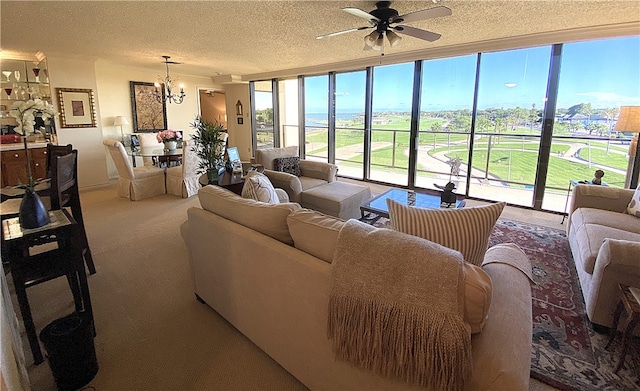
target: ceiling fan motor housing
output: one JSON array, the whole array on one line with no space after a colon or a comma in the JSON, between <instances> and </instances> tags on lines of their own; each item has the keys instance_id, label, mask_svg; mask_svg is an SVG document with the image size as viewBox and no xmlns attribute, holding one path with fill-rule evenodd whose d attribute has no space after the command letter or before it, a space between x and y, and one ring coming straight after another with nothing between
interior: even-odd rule
<instances>
[{"instance_id":1,"label":"ceiling fan motor housing","mask_svg":"<svg viewBox=\"0 0 640 391\"><path fill-rule=\"evenodd\" d=\"M399 15L398 11L394 9L389 8L391 1L380 1L376 3L377 9L371 11L369 14L381 20L376 24L376 30L382 33L389 29L389 24L392 23L401 22L403 19L396 19Z\"/></svg>"}]
</instances>

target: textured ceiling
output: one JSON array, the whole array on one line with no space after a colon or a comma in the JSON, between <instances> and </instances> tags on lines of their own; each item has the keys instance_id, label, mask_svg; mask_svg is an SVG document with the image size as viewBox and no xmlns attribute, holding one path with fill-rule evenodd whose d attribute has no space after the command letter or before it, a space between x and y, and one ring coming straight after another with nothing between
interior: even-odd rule
<instances>
[{"instance_id":1,"label":"textured ceiling","mask_svg":"<svg viewBox=\"0 0 640 391\"><path fill-rule=\"evenodd\" d=\"M355 7L370 11L375 8L375 1L123 1L1 1L0 5L1 19L1 48L3 57L32 56L40 50L46 55L83 57L129 65L163 70L161 55L170 55L171 59L183 63L172 67L172 72L202 76L267 74L275 71L306 68L329 63L342 63L380 57L380 51L363 51L365 30L319 40L314 39L318 35L367 25L366 21L342 11L342 7ZM432 43L406 36L398 47L385 49L388 56L491 40L579 28L634 23L640 27L640 0L531 1L443 0L438 3L452 9L453 15L413 23L409 25L442 34L442 39ZM396 1L391 4L401 14L436 6L432 1Z\"/></svg>"}]
</instances>

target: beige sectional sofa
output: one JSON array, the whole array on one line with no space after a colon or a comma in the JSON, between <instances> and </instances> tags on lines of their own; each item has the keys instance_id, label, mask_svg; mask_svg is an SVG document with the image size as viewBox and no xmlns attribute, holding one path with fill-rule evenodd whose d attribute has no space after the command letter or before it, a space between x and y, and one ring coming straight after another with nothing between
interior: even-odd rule
<instances>
[{"instance_id":1,"label":"beige sectional sofa","mask_svg":"<svg viewBox=\"0 0 640 391\"><path fill-rule=\"evenodd\" d=\"M579 184L573 190L567 226L568 237L582 290L589 320L596 325L611 327L613 323L613 313L619 298L618 283L640 287L640 218L624 213L634 193L633 190L583 184Z\"/></svg>"},{"instance_id":2,"label":"beige sectional sofa","mask_svg":"<svg viewBox=\"0 0 640 391\"><path fill-rule=\"evenodd\" d=\"M208 185L199 191L199 197L202 208L189 208L187 221L181 226L181 233L189 251L194 290L197 298L211 307L310 389L345 390L391 390L422 389L403 382L382 377L335 359L327 335L328 305L332 264L337 237L343 221L314 211L304 210L297 203L268 204L242 198L226 190ZM499 261L485 264L482 268L491 276L493 295L486 322L481 332L472 335L473 374L465 390L528 390L532 333L531 292L528 277L519 270L499 260L513 255L508 248L487 251L486 261Z\"/></svg>"}]
</instances>

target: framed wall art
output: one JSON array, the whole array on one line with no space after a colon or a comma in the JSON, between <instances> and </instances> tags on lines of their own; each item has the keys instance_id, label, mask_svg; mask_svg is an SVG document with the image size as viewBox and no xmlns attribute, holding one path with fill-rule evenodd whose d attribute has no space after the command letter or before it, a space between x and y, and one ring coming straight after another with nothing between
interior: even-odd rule
<instances>
[{"instance_id":1,"label":"framed wall art","mask_svg":"<svg viewBox=\"0 0 640 391\"><path fill-rule=\"evenodd\" d=\"M97 126L96 119L96 115L95 102L93 90L89 89L61 88L56 88L60 113L61 128L88 128Z\"/></svg>"},{"instance_id":2,"label":"framed wall art","mask_svg":"<svg viewBox=\"0 0 640 391\"><path fill-rule=\"evenodd\" d=\"M132 109L133 125L134 132L153 132L167 129L166 107L156 97L156 88L153 83L130 81L130 89ZM160 85L159 89L164 95L164 85Z\"/></svg>"}]
</instances>

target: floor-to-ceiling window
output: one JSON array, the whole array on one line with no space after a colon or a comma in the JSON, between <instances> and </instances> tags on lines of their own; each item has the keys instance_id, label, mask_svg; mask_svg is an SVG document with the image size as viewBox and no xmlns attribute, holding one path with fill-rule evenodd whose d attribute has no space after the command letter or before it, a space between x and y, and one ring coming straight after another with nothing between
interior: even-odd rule
<instances>
[{"instance_id":1,"label":"floor-to-ceiling window","mask_svg":"<svg viewBox=\"0 0 640 391\"><path fill-rule=\"evenodd\" d=\"M299 91L299 86L298 79L287 79L278 81L278 103L279 117L281 125L280 134L280 147L296 146L300 146L299 131L299 107L298 103Z\"/></svg>"},{"instance_id":2,"label":"floor-to-ceiling window","mask_svg":"<svg viewBox=\"0 0 640 391\"><path fill-rule=\"evenodd\" d=\"M347 177L363 179L364 139L364 127L366 76L365 70L356 72L340 73L336 74L335 111L336 144L335 153L335 162L339 167L340 174Z\"/></svg>"},{"instance_id":3,"label":"floor-to-ceiling window","mask_svg":"<svg viewBox=\"0 0 640 391\"><path fill-rule=\"evenodd\" d=\"M476 124L471 164L471 177L468 194L474 197L511 203L526 206L533 206L533 194L542 126L538 119L538 114L545 103L551 51L551 46L539 47L482 54L480 63L476 119Z\"/></svg>"},{"instance_id":4,"label":"floor-to-ceiling window","mask_svg":"<svg viewBox=\"0 0 640 391\"><path fill-rule=\"evenodd\" d=\"M416 187L436 189L435 184L444 185L451 180L456 186L456 193L464 194L466 190L466 178L475 82L477 55L471 55L460 57L427 61L423 61L419 131L419 142L417 154Z\"/></svg>"},{"instance_id":5,"label":"floor-to-ceiling window","mask_svg":"<svg viewBox=\"0 0 640 391\"><path fill-rule=\"evenodd\" d=\"M620 106L631 105L640 105L640 39L636 37L563 44L552 146L552 155L550 159L545 192L542 208L547 210L564 211L567 199L570 180L589 180L593 178L595 170L602 169L605 173L603 179L609 186L624 187L629 165L629 146L632 134L617 133L614 129Z\"/></svg>"},{"instance_id":6,"label":"floor-to-ceiling window","mask_svg":"<svg viewBox=\"0 0 640 391\"><path fill-rule=\"evenodd\" d=\"M632 135L613 131L620 105L640 106L640 36L509 50L458 57L389 65L373 66L367 70L309 76L278 82L281 145L293 145L288 133L295 133L295 116L289 117L289 104L297 100L298 112L304 114L304 122L298 117L299 141L306 151L306 158L334 162L340 166L340 175L396 185L432 189L451 180L456 184L458 193L473 197L562 212L566 203L569 179L590 180L597 168L605 171L605 181L611 186L624 186L629 168L629 143ZM415 150L411 148L412 123L417 125L417 145ZM409 177L415 171L408 162L416 160L415 181ZM420 98L420 108L413 108L413 98ZM420 75L413 69L422 69Z\"/></svg>"},{"instance_id":7,"label":"floor-to-ceiling window","mask_svg":"<svg viewBox=\"0 0 640 391\"><path fill-rule=\"evenodd\" d=\"M328 123L329 119L328 108L328 75L322 75L318 76L305 77L304 101L305 105L304 109L305 119L304 139L305 147L305 158L312 160L324 161L328 161Z\"/></svg>"},{"instance_id":8,"label":"floor-to-ceiling window","mask_svg":"<svg viewBox=\"0 0 640 391\"><path fill-rule=\"evenodd\" d=\"M414 63L405 63L393 65L375 67L373 74L373 116L371 120L371 134L370 179L404 186L408 185L408 172L409 146L414 69Z\"/></svg>"},{"instance_id":9,"label":"floor-to-ceiling window","mask_svg":"<svg viewBox=\"0 0 640 391\"><path fill-rule=\"evenodd\" d=\"M255 127L255 140L256 148L270 148L274 147L274 115L272 85L272 80L267 81L259 81L254 83L254 95L253 99L254 105L254 113L253 124Z\"/></svg>"}]
</instances>

